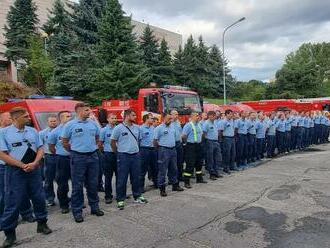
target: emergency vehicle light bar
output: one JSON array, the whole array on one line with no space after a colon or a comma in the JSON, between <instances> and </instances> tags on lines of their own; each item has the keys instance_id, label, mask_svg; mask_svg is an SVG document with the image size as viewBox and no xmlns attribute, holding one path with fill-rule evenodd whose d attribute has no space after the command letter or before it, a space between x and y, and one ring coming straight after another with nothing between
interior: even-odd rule
<instances>
[{"instance_id":1,"label":"emergency vehicle light bar","mask_svg":"<svg viewBox=\"0 0 330 248\"><path fill-rule=\"evenodd\" d=\"M189 87L183 86L167 85L162 86L167 89L171 89L182 90L191 90Z\"/></svg>"}]
</instances>

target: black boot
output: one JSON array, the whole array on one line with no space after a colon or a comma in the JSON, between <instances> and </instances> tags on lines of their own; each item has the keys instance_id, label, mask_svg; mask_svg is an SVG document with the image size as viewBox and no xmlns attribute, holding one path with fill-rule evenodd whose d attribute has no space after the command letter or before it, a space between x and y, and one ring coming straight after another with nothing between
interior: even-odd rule
<instances>
[{"instance_id":1,"label":"black boot","mask_svg":"<svg viewBox=\"0 0 330 248\"><path fill-rule=\"evenodd\" d=\"M201 183L205 184L208 183L204 180L202 175L197 175L196 182L197 183Z\"/></svg>"},{"instance_id":2,"label":"black boot","mask_svg":"<svg viewBox=\"0 0 330 248\"><path fill-rule=\"evenodd\" d=\"M192 188L192 186L190 184L190 178L189 177L185 177L184 180L184 187L188 189Z\"/></svg>"},{"instance_id":3,"label":"black boot","mask_svg":"<svg viewBox=\"0 0 330 248\"><path fill-rule=\"evenodd\" d=\"M160 196L165 197L167 196L166 189L165 191L165 186L161 186L160 189Z\"/></svg>"},{"instance_id":4,"label":"black boot","mask_svg":"<svg viewBox=\"0 0 330 248\"><path fill-rule=\"evenodd\" d=\"M173 191L184 191L184 189L180 187L179 182L178 182L174 184L173 183L172 190Z\"/></svg>"},{"instance_id":5,"label":"black boot","mask_svg":"<svg viewBox=\"0 0 330 248\"><path fill-rule=\"evenodd\" d=\"M44 222L38 222L37 229L37 233L41 233L47 235L53 232L52 231L49 227L48 228L47 222L43 221Z\"/></svg>"},{"instance_id":6,"label":"black boot","mask_svg":"<svg viewBox=\"0 0 330 248\"><path fill-rule=\"evenodd\" d=\"M15 244L16 240L16 234L15 230L10 230L12 231L5 231L5 234L6 238L4 242L3 243L2 247L6 248L11 247Z\"/></svg>"}]
</instances>

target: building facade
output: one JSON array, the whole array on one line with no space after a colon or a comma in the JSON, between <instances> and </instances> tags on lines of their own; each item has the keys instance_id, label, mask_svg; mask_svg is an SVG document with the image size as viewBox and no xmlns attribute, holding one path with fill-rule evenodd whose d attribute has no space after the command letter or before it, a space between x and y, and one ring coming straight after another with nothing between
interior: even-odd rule
<instances>
[{"instance_id":1,"label":"building facade","mask_svg":"<svg viewBox=\"0 0 330 248\"><path fill-rule=\"evenodd\" d=\"M12 63L5 58L4 55L6 48L4 44L5 42L4 31L3 27L5 26L7 14L10 8L13 4L15 0L0 0L0 81L17 81L17 71L13 63ZM172 55L177 51L182 42L182 35L157 27L149 25L154 32L155 36L159 42L164 38L168 43L170 51ZM45 23L49 14L49 10L52 9L55 0L34 0L38 8L37 12L40 22L40 26ZM136 35L138 39L143 34L143 30L148 25L137 21L131 21L134 26L133 31ZM65 1L71 1L67 0Z\"/></svg>"}]
</instances>

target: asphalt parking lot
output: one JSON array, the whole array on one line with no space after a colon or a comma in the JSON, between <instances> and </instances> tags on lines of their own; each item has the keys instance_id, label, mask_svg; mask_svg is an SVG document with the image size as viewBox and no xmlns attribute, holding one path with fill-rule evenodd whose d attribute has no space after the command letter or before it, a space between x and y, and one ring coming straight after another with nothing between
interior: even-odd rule
<instances>
[{"instance_id":1,"label":"asphalt parking lot","mask_svg":"<svg viewBox=\"0 0 330 248\"><path fill-rule=\"evenodd\" d=\"M62 215L57 207L50 208L49 225L54 231L50 236L44 236L36 233L36 224L20 224L17 230L18 247L34 248L49 247L147 247L182 248L201 247L234 247L255 248L259 247L280 248L330 247L330 145L313 146L308 151L291 154L271 160L264 161L259 166L235 173L222 179L201 185L193 185L192 189L174 193L168 190L169 196L161 199L157 190L148 191L145 195L150 202L145 205L134 204L132 199L128 200L127 206L124 211L117 210L115 204L107 205L103 204L103 194L100 194L101 206L106 216L100 217L91 216L87 207L85 211L85 222L80 224L74 222L71 215ZM5 236L1 233L1 240Z\"/></svg>"}]
</instances>

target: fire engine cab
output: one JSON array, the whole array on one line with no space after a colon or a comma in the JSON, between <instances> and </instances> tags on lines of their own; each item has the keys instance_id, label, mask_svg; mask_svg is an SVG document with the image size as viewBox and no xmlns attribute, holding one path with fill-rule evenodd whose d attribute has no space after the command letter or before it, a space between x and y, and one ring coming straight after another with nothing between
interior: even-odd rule
<instances>
[{"instance_id":1,"label":"fire engine cab","mask_svg":"<svg viewBox=\"0 0 330 248\"><path fill-rule=\"evenodd\" d=\"M161 117L163 113L174 109L178 111L181 123L184 123L188 121L191 111L202 112L202 102L197 92L195 92L186 87L176 86L164 86L160 88L144 88L140 89L137 99L119 100L103 100L101 106L93 109L95 115L99 118L99 122L103 124L106 123L106 117L109 112L116 114L119 122L123 120L123 111L130 108L136 111L137 117L137 124L142 124L142 116L148 113L151 113L161 121Z\"/></svg>"},{"instance_id":2,"label":"fire engine cab","mask_svg":"<svg viewBox=\"0 0 330 248\"><path fill-rule=\"evenodd\" d=\"M22 107L28 110L31 120L31 125L39 131L47 127L47 118L51 115L57 115L58 112L63 111L70 111L74 117L75 113L74 107L78 101L72 100L72 97L50 97L35 95L37 96L31 96L27 99L8 99L8 102L0 105L0 112L5 112L10 110L15 107Z\"/></svg>"}]
</instances>

